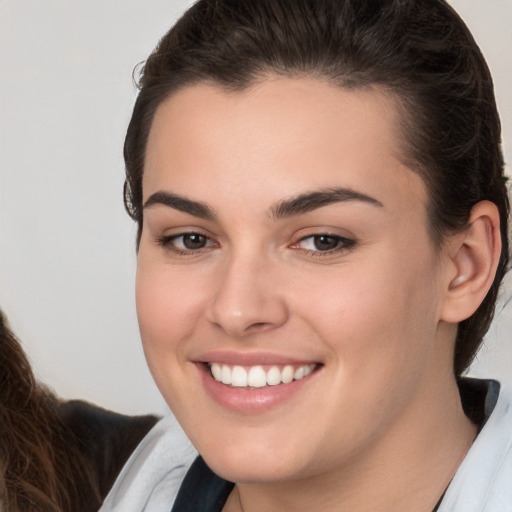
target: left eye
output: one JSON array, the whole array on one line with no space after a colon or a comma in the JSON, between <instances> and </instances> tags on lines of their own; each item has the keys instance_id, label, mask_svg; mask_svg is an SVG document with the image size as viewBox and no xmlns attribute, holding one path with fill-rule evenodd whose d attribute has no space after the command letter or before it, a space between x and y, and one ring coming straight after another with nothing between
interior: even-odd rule
<instances>
[{"instance_id":1,"label":"left eye","mask_svg":"<svg viewBox=\"0 0 512 512\"><path fill-rule=\"evenodd\" d=\"M337 235L327 234L317 234L302 238L296 245L296 247L309 251L322 252L329 252L347 248L353 245L354 241Z\"/></svg>"},{"instance_id":2,"label":"left eye","mask_svg":"<svg viewBox=\"0 0 512 512\"><path fill-rule=\"evenodd\" d=\"M165 238L158 241L162 246L174 249L175 250L184 252L195 251L216 245L209 237L203 234L190 232L192 233L185 233Z\"/></svg>"}]
</instances>

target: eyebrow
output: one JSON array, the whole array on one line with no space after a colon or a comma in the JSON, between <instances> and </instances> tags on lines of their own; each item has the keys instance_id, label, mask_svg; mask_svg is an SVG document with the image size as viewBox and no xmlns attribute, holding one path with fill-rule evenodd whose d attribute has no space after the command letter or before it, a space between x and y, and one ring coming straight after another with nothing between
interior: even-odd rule
<instances>
[{"instance_id":1,"label":"eyebrow","mask_svg":"<svg viewBox=\"0 0 512 512\"><path fill-rule=\"evenodd\" d=\"M380 201L372 197L353 190L349 188L329 188L305 193L291 199L281 201L270 209L270 216L277 219L303 214L328 205L341 202L356 201L360 201L374 206L381 207L385 206Z\"/></svg>"},{"instance_id":2,"label":"eyebrow","mask_svg":"<svg viewBox=\"0 0 512 512\"><path fill-rule=\"evenodd\" d=\"M213 210L208 206L202 202L194 201L172 193L164 191L158 191L150 196L143 206L144 209L150 208L156 205L164 205L179 211L204 219L211 220L215 219L216 216Z\"/></svg>"},{"instance_id":3,"label":"eyebrow","mask_svg":"<svg viewBox=\"0 0 512 512\"><path fill-rule=\"evenodd\" d=\"M353 190L349 188L330 188L304 193L287 200L280 201L270 208L269 212L271 217L275 219L279 219L303 214L328 205L341 202L360 201L378 207L383 207L383 204L378 200L372 197ZM150 196L143 206L144 209L150 208L156 205L163 205L199 218L210 220L214 220L216 217L214 210L204 203L192 200L182 196L165 191L158 191Z\"/></svg>"}]
</instances>

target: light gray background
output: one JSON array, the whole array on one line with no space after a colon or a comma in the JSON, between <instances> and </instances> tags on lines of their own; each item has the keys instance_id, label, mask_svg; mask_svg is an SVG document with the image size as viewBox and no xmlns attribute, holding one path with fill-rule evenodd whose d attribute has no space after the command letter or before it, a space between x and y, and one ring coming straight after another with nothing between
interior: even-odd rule
<instances>
[{"instance_id":1,"label":"light gray background","mask_svg":"<svg viewBox=\"0 0 512 512\"><path fill-rule=\"evenodd\" d=\"M136 92L130 79L133 67L145 58L160 37L190 2L171 0L3 0L0 9L0 304L23 343L39 378L65 398L80 397L125 413L164 412L166 408L147 371L140 344L134 306L135 230L122 205L123 164L122 141ZM453 0L481 47L493 71L504 130L505 158L512 154L512 60L512 0ZM500 311L472 373L512 381L512 303ZM512 282L505 288L503 304L512 293Z\"/></svg>"}]
</instances>

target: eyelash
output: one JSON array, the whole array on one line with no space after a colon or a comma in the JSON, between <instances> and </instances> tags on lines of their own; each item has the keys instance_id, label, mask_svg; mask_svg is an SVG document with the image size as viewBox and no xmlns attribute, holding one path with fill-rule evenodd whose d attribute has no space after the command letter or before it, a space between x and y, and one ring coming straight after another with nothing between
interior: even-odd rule
<instances>
[{"instance_id":1,"label":"eyelash","mask_svg":"<svg viewBox=\"0 0 512 512\"><path fill-rule=\"evenodd\" d=\"M331 256L340 252L351 250L357 242L355 240L331 233L326 232L324 233L318 233L310 234L301 238L296 242L290 246L291 249L303 251L307 256L318 258ZM210 248L218 246L218 244L205 234L198 232L186 232L174 235L157 237L156 242L165 249L173 252L180 256L192 256L197 255ZM310 239L312 244L318 243L321 238L331 239L336 245L332 248L324 250L319 249L303 248L298 245ZM194 248L181 248L176 245L176 241L182 238L181 245L184 245L184 241L186 237L200 237L204 240L205 246Z\"/></svg>"},{"instance_id":2,"label":"eyelash","mask_svg":"<svg viewBox=\"0 0 512 512\"><path fill-rule=\"evenodd\" d=\"M327 257L334 254L352 249L357 241L342 236L330 233L315 233L303 237L291 246L294 249L302 250L309 256L318 258ZM336 243L336 247L327 250L313 249L307 249L298 247L299 244L307 240L311 240L313 244L315 244L315 239L326 238L331 239Z\"/></svg>"},{"instance_id":3,"label":"eyelash","mask_svg":"<svg viewBox=\"0 0 512 512\"><path fill-rule=\"evenodd\" d=\"M158 245L165 249L173 252L181 256L190 256L195 255L209 249L209 248L217 245L211 238L204 234L199 232L186 232L174 235L158 237L155 239ZM195 249L187 248L181 248L176 246L176 241L182 238L182 245L185 237L193 237L195 236L204 238L206 245Z\"/></svg>"}]
</instances>

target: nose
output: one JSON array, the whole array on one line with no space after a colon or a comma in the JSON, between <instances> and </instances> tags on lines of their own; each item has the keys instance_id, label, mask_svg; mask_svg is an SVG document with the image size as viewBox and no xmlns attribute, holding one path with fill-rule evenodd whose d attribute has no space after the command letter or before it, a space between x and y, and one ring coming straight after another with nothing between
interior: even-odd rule
<instances>
[{"instance_id":1,"label":"nose","mask_svg":"<svg viewBox=\"0 0 512 512\"><path fill-rule=\"evenodd\" d=\"M288 310L284 296L280 291L280 287L275 279L277 272L271 263L241 255L237 257L232 257L230 261L225 263L223 271L217 274L215 289L207 311L207 319L230 335L240 338L255 332L268 330L279 327L285 323L288 317Z\"/></svg>"}]
</instances>

